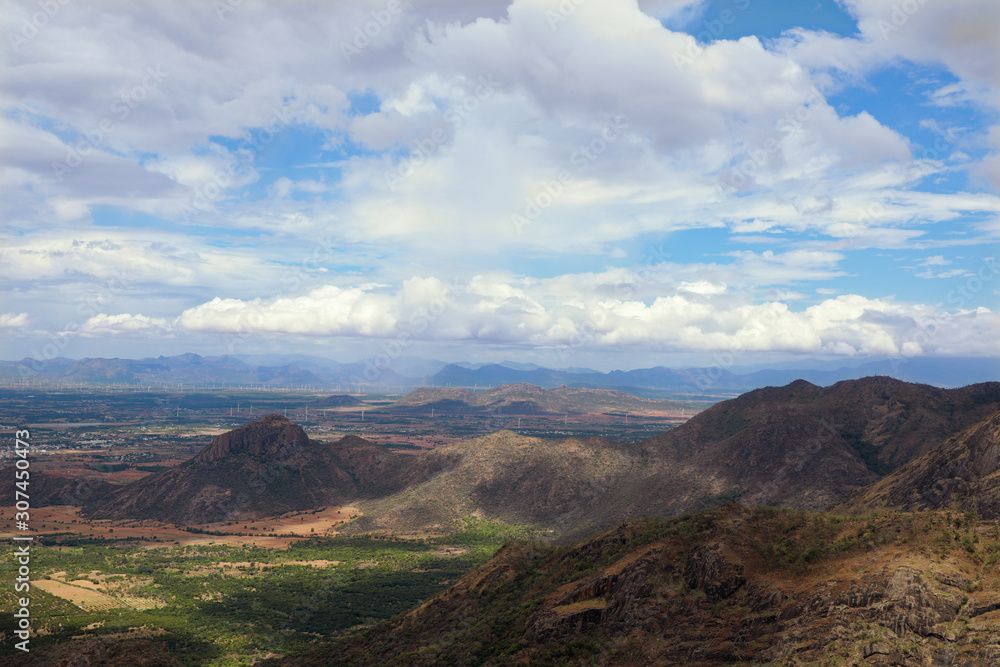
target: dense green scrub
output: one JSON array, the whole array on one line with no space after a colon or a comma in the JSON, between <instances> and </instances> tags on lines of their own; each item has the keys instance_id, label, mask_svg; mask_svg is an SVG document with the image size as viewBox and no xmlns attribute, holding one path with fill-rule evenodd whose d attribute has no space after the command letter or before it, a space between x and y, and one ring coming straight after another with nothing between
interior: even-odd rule
<instances>
[{"instance_id":1,"label":"dense green scrub","mask_svg":"<svg viewBox=\"0 0 1000 667\"><path fill-rule=\"evenodd\" d=\"M92 580L124 605L90 613L36 588L32 591L33 629L43 631L32 640L32 648L77 637L123 633L152 635L168 644L171 653L189 665L247 665L254 657L306 648L318 640L401 613L445 589L468 571L488 560L505 541L533 537L528 529L487 522L469 521L464 531L444 537L418 539L348 536L302 540L285 551L247 546L178 546L143 548L127 542L88 543L70 547L37 547L32 554L32 579L39 580L58 572L60 581ZM14 608L15 595L12 586L0 591L0 607L6 612ZM13 581L14 572L8 562L0 570L4 580ZM337 564L299 565L292 561L333 561ZM136 600L154 602L158 607L140 610ZM11 654L12 645L4 641L0 654Z\"/></svg>"}]
</instances>

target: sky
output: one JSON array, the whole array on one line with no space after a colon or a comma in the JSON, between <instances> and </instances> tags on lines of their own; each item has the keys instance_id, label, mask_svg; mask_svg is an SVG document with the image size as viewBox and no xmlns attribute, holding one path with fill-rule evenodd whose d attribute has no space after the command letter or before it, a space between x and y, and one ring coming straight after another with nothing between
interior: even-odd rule
<instances>
[{"instance_id":1,"label":"sky","mask_svg":"<svg viewBox=\"0 0 1000 667\"><path fill-rule=\"evenodd\" d=\"M304 353L345 361L413 355L456 361L516 360L558 367L628 368L816 358L854 360L932 356L998 356L1000 268L1000 4L993 0L464 0L108 2L8 1L4 4L0 131L0 272L0 358L144 357L175 354Z\"/></svg>"}]
</instances>

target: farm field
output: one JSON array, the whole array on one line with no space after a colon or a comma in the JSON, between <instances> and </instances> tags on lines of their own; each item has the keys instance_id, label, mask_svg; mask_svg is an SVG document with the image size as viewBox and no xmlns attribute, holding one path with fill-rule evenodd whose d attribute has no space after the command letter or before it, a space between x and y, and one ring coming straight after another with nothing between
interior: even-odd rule
<instances>
[{"instance_id":1,"label":"farm field","mask_svg":"<svg viewBox=\"0 0 1000 667\"><path fill-rule=\"evenodd\" d=\"M531 531L520 527L470 520L463 531L447 536L374 537L368 536L290 536L270 538L194 535L179 544L125 538L118 532L91 536L89 532L51 534L32 550L33 647L92 636L158 636L185 664L227 667L247 664L270 655L309 647L318 641L398 614L445 589L469 570L485 562L505 541L532 537ZM0 591L0 611L11 614L16 600L11 586ZM292 525L301 516L272 520L274 528ZM13 576L10 561L0 568L5 578ZM11 654L11 642L3 641L2 654ZM65 517L73 516L62 508L54 508Z\"/></svg>"},{"instance_id":2,"label":"farm field","mask_svg":"<svg viewBox=\"0 0 1000 667\"><path fill-rule=\"evenodd\" d=\"M66 505L32 509L32 529L41 537L51 536L52 541L80 538L95 540L106 539L114 541L127 540L149 545L168 543L185 546L207 544L249 545L270 548L287 548L293 541L310 536L336 536L336 526L361 514L354 506L331 507L305 512L296 512L281 516L236 522L224 522L183 526L152 521L117 521L89 519L80 516L80 508ZM0 539L8 539L14 535L14 507L0 507Z\"/></svg>"}]
</instances>

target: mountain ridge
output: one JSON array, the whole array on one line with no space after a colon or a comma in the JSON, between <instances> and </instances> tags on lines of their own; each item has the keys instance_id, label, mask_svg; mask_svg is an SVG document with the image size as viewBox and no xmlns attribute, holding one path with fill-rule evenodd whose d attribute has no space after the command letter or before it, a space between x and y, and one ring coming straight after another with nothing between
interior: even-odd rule
<instances>
[{"instance_id":1,"label":"mountain ridge","mask_svg":"<svg viewBox=\"0 0 1000 667\"><path fill-rule=\"evenodd\" d=\"M784 362L771 368L724 366L669 368L664 366L604 372L583 368L550 369L531 363L503 362L499 364L444 363L440 361L403 356L387 364L371 359L354 362L341 362L309 355L293 354L200 356L191 352L179 355L131 359L84 358L77 360L60 357L46 360L27 358L15 361L0 361L0 380L19 381L28 380L58 383L252 385L276 387L310 386L391 387L442 386L486 387L506 383L528 382L550 389L562 385L584 387L627 388L638 390L667 390L699 393L740 392L765 386L785 384L799 378L825 386L844 380L873 375L888 375L907 381L957 387L1000 378L1000 361L996 358L890 358L862 363L845 361L842 367L830 369L831 363L805 359L799 370Z\"/></svg>"}]
</instances>

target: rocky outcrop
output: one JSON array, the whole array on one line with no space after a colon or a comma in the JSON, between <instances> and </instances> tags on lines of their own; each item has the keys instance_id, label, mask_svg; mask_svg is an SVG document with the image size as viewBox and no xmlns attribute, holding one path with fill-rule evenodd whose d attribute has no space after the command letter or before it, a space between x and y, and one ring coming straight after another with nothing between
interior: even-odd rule
<instances>
[{"instance_id":1,"label":"rocky outcrop","mask_svg":"<svg viewBox=\"0 0 1000 667\"><path fill-rule=\"evenodd\" d=\"M704 591L708 600L715 602L729 597L746 582L742 575L743 565L730 563L713 547L700 547L688 559L685 571L685 583L689 589Z\"/></svg>"},{"instance_id":2,"label":"rocky outcrop","mask_svg":"<svg viewBox=\"0 0 1000 667\"><path fill-rule=\"evenodd\" d=\"M211 443L193 458L193 462L210 463L222 460L234 455L241 454L273 460L287 459L308 445L310 441L304 430L281 415L272 414L253 421L244 426L216 436Z\"/></svg>"}]
</instances>

